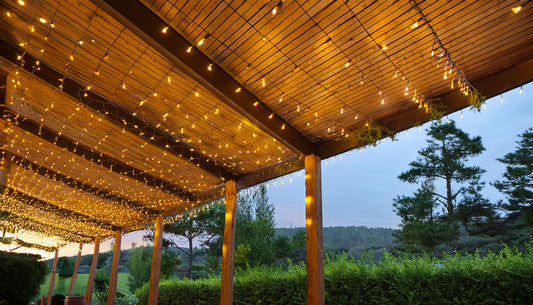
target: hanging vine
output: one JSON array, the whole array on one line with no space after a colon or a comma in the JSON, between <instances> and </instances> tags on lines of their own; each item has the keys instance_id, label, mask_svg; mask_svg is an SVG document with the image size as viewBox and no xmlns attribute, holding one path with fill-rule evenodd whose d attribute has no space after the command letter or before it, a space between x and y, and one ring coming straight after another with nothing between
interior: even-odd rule
<instances>
[{"instance_id":1,"label":"hanging vine","mask_svg":"<svg viewBox=\"0 0 533 305\"><path fill-rule=\"evenodd\" d=\"M361 147L371 145L375 147L382 138L388 137L394 141L396 140L394 132L386 127L380 124L375 122L369 121L362 126L349 133L347 137L340 138L343 139L354 137L357 138L359 142L358 146Z\"/></svg>"}]
</instances>

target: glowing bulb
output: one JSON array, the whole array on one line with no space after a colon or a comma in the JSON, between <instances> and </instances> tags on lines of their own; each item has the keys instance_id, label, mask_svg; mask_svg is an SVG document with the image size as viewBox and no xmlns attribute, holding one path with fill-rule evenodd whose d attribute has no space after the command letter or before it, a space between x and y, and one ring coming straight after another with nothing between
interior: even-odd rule
<instances>
[{"instance_id":1,"label":"glowing bulb","mask_svg":"<svg viewBox=\"0 0 533 305\"><path fill-rule=\"evenodd\" d=\"M241 92L241 88L240 87L236 89L235 92L237 93Z\"/></svg>"},{"instance_id":2,"label":"glowing bulb","mask_svg":"<svg viewBox=\"0 0 533 305\"><path fill-rule=\"evenodd\" d=\"M357 113L354 118L356 121L358 119L358 115L360 114Z\"/></svg>"},{"instance_id":3,"label":"glowing bulb","mask_svg":"<svg viewBox=\"0 0 533 305\"><path fill-rule=\"evenodd\" d=\"M418 22L414 22L416 23L413 23L410 27L412 30L418 27Z\"/></svg>"},{"instance_id":4,"label":"glowing bulb","mask_svg":"<svg viewBox=\"0 0 533 305\"><path fill-rule=\"evenodd\" d=\"M122 87L125 91L126 88L126 85L124 81L123 80Z\"/></svg>"},{"instance_id":5,"label":"glowing bulb","mask_svg":"<svg viewBox=\"0 0 533 305\"><path fill-rule=\"evenodd\" d=\"M39 17L39 22L43 23L43 24L47 22L47 20L45 18L41 17L40 19ZM10 16L9 14L8 16Z\"/></svg>"},{"instance_id":6,"label":"glowing bulb","mask_svg":"<svg viewBox=\"0 0 533 305\"><path fill-rule=\"evenodd\" d=\"M257 100L256 103L255 101L253 105L255 108L258 104Z\"/></svg>"},{"instance_id":7,"label":"glowing bulb","mask_svg":"<svg viewBox=\"0 0 533 305\"><path fill-rule=\"evenodd\" d=\"M190 53L192 50L192 46L190 46L189 48L188 46L187 53Z\"/></svg>"},{"instance_id":8,"label":"glowing bulb","mask_svg":"<svg viewBox=\"0 0 533 305\"><path fill-rule=\"evenodd\" d=\"M166 27L165 27L161 30L163 34L164 32L166 34L169 28L167 25Z\"/></svg>"},{"instance_id":9,"label":"glowing bulb","mask_svg":"<svg viewBox=\"0 0 533 305\"><path fill-rule=\"evenodd\" d=\"M80 39L79 41L78 39L78 44L80 45L84 45L82 44L84 43L82 39Z\"/></svg>"},{"instance_id":10,"label":"glowing bulb","mask_svg":"<svg viewBox=\"0 0 533 305\"><path fill-rule=\"evenodd\" d=\"M275 6L272 10L272 15L275 15L277 13L278 9L277 5L276 8Z\"/></svg>"},{"instance_id":11,"label":"glowing bulb","mask_svg":"<svg viewBox=\"0 0 533 305\"><path fill-rule=\"evenodd\" d=\"M167 82L170 83L171 83L171 77L169 76L167 76Z\"/></svg>"},{"instance_id":12,"label":"glowing bulb","mask_svg":"<svg viewBox=\"0 0 533 305\"><path fill-rule=\"evenodd\" d=\"M266 85L266 79L264 78L262 78L262 86L265 87Z\"/></svg>"},{"instance_id":13,"label":"glowing bulb","mask_svg":"<svg viewBox=\"0 0 533 305\"><path fill-rule=\"evenodd\" d=\"M198 96L200 95L198 91L195 91L194 94L196 97L200 97Z\"/></svg>"},{"instance_id":14,"label":"glowing bulb","mask_svg":"<svg viewBox=\"0 0 533 305\"><path fill-rule=\"evenodd\" d=\"M107 52L104 57L104 60L107 60L109 58L109 54Z\"/></svg>"},{"instance_id":15,"label":"glowing bulb","mask_svg":"<svg viewBox=\"0 0 533 305\"><path fill-rule=\"evenodd\" d=\"M215 114L218 115L219 114L219 110L217 107L215 110Z\"/></svg>"},{"instance_id":16,"label":"glowing bulb","mask_svg":"<svg viewBox=\"0 0 533 305\"><path fill-rule=\"evenodd\" d=\"M238 127L238 131L240 131L242 128L242 123L240 123Z\"/></svg>"},{"instance_id":17,"label":"glowing bulb","mask_svg":"<svg viewBox=\"0 0 533 305\"><path fill-rule=\"evenodd\" d=\"M95 75L99 75L99 71L98 70L94 72Z\"/></svg>"},{"instance_id":18,"label":"glowing bulb","mask_svg":"<svg viewBox=\"0 0 533 305\"><path fill-rule=\"evenodd\" d=\"M520 12L522 8L521 6L518 6L511 9L514 13L516 13ZM20 1L19 2L20 4Z\"/></svg>"},{"instance_id":19,"label":"glowing bulb","mask_svg":"<svg viewBox=\"0 0 533 305\"><path fill-rule=\"evenodd\" d=\"M203 37L201 40L200 38L200 42L199 40L197 44L199 46L204 45L202 44L206 41L205 40Z\"/></svg>"},{"instance_id":20,"label":"glowing bulb","mask_svg":"<svg viewBox=\"0 0 533 305\"><path fill-rule=\"evenodd\" d=\"M50 23L50 25L53 29L55 26L54 22L53 24L53 19Z\"/></svg>"},{"instance_id":21,"label":"glowing bulb","mask_svg":"<svg viewBox=\"0 0 533 305\"><path fill-rule=\"evenodd\" d=\"M297 111L298 112L300 112L301 108L301 104L299 103L298 102Z\"/></svg>"},{"instance_id":22,"label":"glowing bulb","mask_svg":"<svg viewBox=\"0 0 533 305\"><path fill-rule=\"evenodd\" d=\"M503 103L504 102L503 95L501 95L501 103Z\"/></svg>"},{"instance_id":23,"label":"glowing bulb","mask_svg":"<svg viewBox=\"0 0 533 305\"><path fill-rule=\"evenodd\" d=\"M381 104L384 104L384 97L381 101Z\"/></svg>"},{"instance_id":24,"label":"glowing bulb","mask_svg":"<svg viewBox=\"0 0 533 305\"><path fill-rule=\"evenodd\" d=\"M70 55L69 60L72 61L74 60L74 56L72 55Z\"/></svg>"},{"instance_id":25,"label":"glowing bulb","mask_svg":"<svg viewBox=\"0 0 533 305\"><path fill-rule=\"evenodd\" d=\"M6 13L7 17L11 17L12 16L10 12L8 10Z\"/></svg>"},{"instance_id":26,"label":"glowing bulb","mask_svg":"<svg viewBox=\"0 0 533 305\"><path fill-rule=\"evenodd\" d=\"M22 6L26 5L24 4L26 3L22 0L18 0L18 4Z\"/></svg>"},{"instance_id":27,"label":"glowing bulb","mask_svg":"<svg viewBox=\"0 0 533 305\"><path fill-rule=\"evenodd\" d=\"M139 106L142 106L146 101L147 100L142 100L139 102Z\"/></svg>"},{"instance_id":28,"label":"glowing bulb","mask_svg":"<svg viewBox=\"0 0 533 305\"><path fill-rule=\"evenodd\" d=\"M30 29L31 32L35 32L35 29L33 25L32 25Z\"/></svg>"},{"instance_id":29,"label":"glowing bulb","mask_svg":"<svg viewBox=\"0 0 533 305\"><path fill-rule=\"evenodd\" d=\"M395 78L397 78L397 76L398 72L396 71L394 75Z\"/></svg>"},{"instance_id":30,"label":"glowing bulb","mask_svg":"<svg viewBox=\"0 0 533 305\"><path fill-rule=\"evenodd\" d=\"M209 64L208 68L206 68L210 71L212 71L212 64Z\"/></svg>"},{"instance_id":31,"label":"glowing bulb","mask_svg":"<svg viewBox=\"0 0 533 305\"><path fill-rule=\"evenodd\" d=\"M281 128L283 131L285 128L286 124L283 124Z\"/></svg>"},{"instance_id":32,"label":"glowing bulb","mask_svg":"<svg viewBox=\"0 0 533 305\"><path fill-rule=\"evenodd\" d=\"M268 118L271 119L273 118L274 114L275 113L271 113Z\"/></svg>"},{"instance_id":33,"label":"glowing bulb","mask_svg":"<svg viewBox=\"0 0 533 305\"><path fill-rule=\"evenodd\" d=\"M350 65L350 61L348 61L345 65L345 66L347 69Z\"/></svg>"},{"instance_id":34,"label":"glowing bulb","mask_svg":"<svg viewBox=\"0 0 533 305\"><path fill-rule=\"evenodd\" d=\"M384 51L387 50L388 47L385 45L383 45L381 49L382 50Z\"/></svg>"},{"instance_id":35,"label":"glowing bulb","mask_svg":"<svg viewBox=\"0 0 533 305\"><path fill-rule=\"evenodd\" d=\"M462 120L464 116L463 114L463 111L461 111L461 115L460 116Z\"/></svg>"},{"instance_id":36,"label":"glowing bulb","mask_svg":"<svg viewBox=\"0 0 533 305\"><path fill-rule=\"evenodd\" d=\"M520 86L520 90L519 94L522 94L523 90L522 86L521 88Z\"/></svg>"},{"instance_id":37,"label":"glowing bulb","mask_svg":"<svg viewBox=\"0 0 533 305\"><path fill-rule=\"evenodd\" d=\"M344 107L342 107L340 111L341 114L345 113L344 112Z\"/></svg>"}]
</instances>

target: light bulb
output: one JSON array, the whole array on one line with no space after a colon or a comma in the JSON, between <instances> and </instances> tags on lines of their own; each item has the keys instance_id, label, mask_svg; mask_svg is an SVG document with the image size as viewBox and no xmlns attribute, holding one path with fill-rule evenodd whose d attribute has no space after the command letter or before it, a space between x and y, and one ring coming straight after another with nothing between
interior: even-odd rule
<instances>
[{"instance_id":1,"label":"light bulb","mask_svg":"<svg viewBox=\"0 0 533 305\"><path fill-rule=\"evenodd\" d=\"M210 71L212 71L212 64L209 64L208 68L206 68Z\"/></svg>"},{"instance_id":2,"label":"light bulb","mask_svg":"<svg viewBox=\"0 0 533 305\"><path fill-rule=\"evenodd\" d=\"M341 114L345 113L344 112L344 107L342 107L340 111Z\"/></svg>"},{"instance_id":3,"label":"light bulb","mask_svg":"<svg viewBox=\"0 0 533 305\"><path fill-rule=\"evenodd\" d=\"M40 20L39 21L44 24L45 23L48 21L44 18L42 17L38 19ZM8 16L10 16L9 14Z\"/></svg>"},{"instance_id":4,"label":"light bulb","mask_svg":"<svg viewBox=\"0 0 533 305\"><path fill-rule=\"evenodd\" d=\"M161 30L163 34L164 32L166 34L169 28L167 25L166 27L165 27Z\"/></svg>"},{"instance_id":5,"label":"light bulb","mask_svg":"<svg viewBox=\"0 0 533 305\"><path fill-rule=\"evenodd\" d=\"M418 22L413 23L410 27L412 29L414 29L418 27Z\"/></svg>"},{"instance_id":6,"label":"light bulb","mask_svg":"<svg viewBox=\"0 0 533 305\"><path fill-rule=\"evenodd\" d=\"M516 13L520 12L522 8L521 6L516 6L518 7L513 7L511 10L515 13ZM19 2L20 4L20 1Z\"/></svg>"},{"instance_id":7,"label":"light bulb","mask_svg":"<svg viewBox=\"0 0 533 305\"><path fill-rule=\"evenodd\" d=\"M520 90L519 94L522 94L523 90L522 86L521 88L520 86Z\"/></svg>"},{"instance_id":8,"label":"light bulb","mask_svg":"<svg viewBox=\"0 0 533 305\"><path fill-rule=\"evenodd\" d=\"M192 46L188 47L188 48L186 52L189 53L192 51Z\"/></svg>"},{"instance_id":9,"label":"light bulb","mask_svg":"<svg viewBox=\"0 0 533 305\"><path fill-rule=\"evenodd\" d=\"M275 6L272 10L272 15L275 15L277 13L278 9L277 5L276 8Z\"/></svg>"},{"instance_id":10,"label":"light bulb","mask_svg":"<svg viewBox=\"0 0 533 305\"><path fill-rule=\"evenodd\" d=\"M203 38L199 40L197 44L199 46L203 45L203 44L205 41L205 39Z\"/></svg>"},{"instance_id":11,"label":"light bulb","mask_svg":"<svg viewBox=\"0 0 533 305\"><path fill-rule=\"evenodd\" d=\"M26 3L22 0L18 0L18 4L22 6L26 5L24 4Z\"/></svg>"}]
</instances>

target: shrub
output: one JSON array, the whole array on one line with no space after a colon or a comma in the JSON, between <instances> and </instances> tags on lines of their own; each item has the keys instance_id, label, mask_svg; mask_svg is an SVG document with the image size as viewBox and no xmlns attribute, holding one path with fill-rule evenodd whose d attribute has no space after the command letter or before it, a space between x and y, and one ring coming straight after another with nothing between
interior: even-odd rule
<instances>
[{"instance_id":1,"label":"shrub","mask_svg":"<svg viewBox=\"0 0 533 305\"><path fill-rule=\"evenodd\" d=\"M0 304L5 305L16 305L29 303L39 292L40 288L40 284L44 281L47 271L46 262L38 262L39 256L23 254L0 252Z\"/></svg>"},{"instance_id":2,"label":"shrub","mask_svg":"<svg viewBox=\"0 0 533 305\"><path fill-rule=\"evenodd\" d=\"M479 255L446 255L440 260L426 255L414 258L404 257L397 258L385 252L385 258L376 264L367 253L359 261L342 255L325 261L325 294L326 304L436 304L530 304L533 293L533 243L529 243L523 251L506 247L497 254ZM302 264L289 266L287 270L277 267L258 267L236 272L234 280L234 304L306 304L306 267ZM158 304L171 305L190 304L193 299L195 304L218 304L220 295L220 278L211 278L204 280L174 280L161 282ZM141 304L147 304L148 284L136 292Z\"/></svg>"}]
</instances>

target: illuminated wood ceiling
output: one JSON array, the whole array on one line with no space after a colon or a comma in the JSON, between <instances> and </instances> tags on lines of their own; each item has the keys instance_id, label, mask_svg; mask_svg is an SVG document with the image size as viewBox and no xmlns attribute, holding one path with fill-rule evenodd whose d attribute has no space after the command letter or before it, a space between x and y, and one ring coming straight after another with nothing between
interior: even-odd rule
<instances>
[{"instance_id":1,"label":"illuminated wood ceiling","mask_svg":"<svg viewBox=\"0 0 533 305\"><path fill-rule=\"evenodd\" d=\"M0 70L2 74L4 158L10 162L6 190L1 198L0 209L10 212L17 225L78 241L110 236L115 229L133 230L152 222L156 215L173 215L222 197L225 180L234 179L243 188L301 169L301 156L312 153L327 158L364 145L356 134L369 122L397 132L429 120L424 106L438 98L447 113L469 106L469 98L477 93L488 98L533 80L533 9L527 5L518 15L510 10L520 1L199 1L44 0L38 1L3 1L0 7Z\"/></svg>"}]
</instances>

